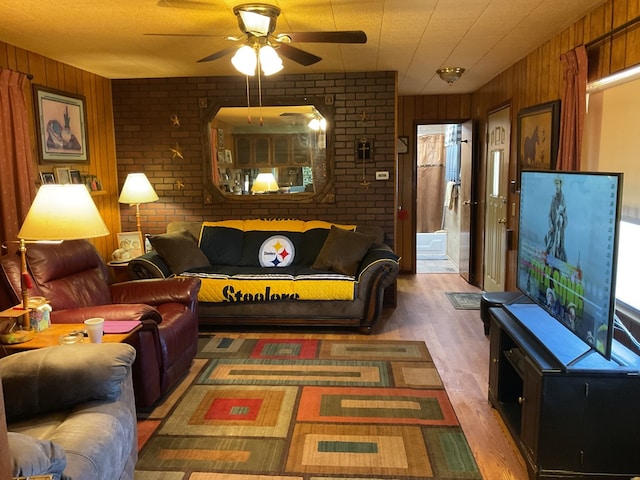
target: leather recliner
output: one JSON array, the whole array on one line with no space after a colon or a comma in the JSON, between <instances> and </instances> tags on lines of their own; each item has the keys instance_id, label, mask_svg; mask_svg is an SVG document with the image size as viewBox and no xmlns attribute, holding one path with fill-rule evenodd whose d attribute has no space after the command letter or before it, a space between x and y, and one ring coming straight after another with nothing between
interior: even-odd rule
<instances>
[{"instance_id":1,"label":"leather recliner","mask_svg":"<svg viewBox=\"0 0 640 480\"><path fill-rule=\"evenodd\" d=\"M106 320L140 320L143 326L126 341L136 349L137 355L133 368L133 377L136 405L142 408L150 407L179 381L189 369L197 350L198 322L198 304L197 295L200 288L200 280L195 278L172 278L160 280L133 281L110 284L108 267L93 245L85 240L73 240L55 244L29 244L26 254L27 267L34 283L29 291L30 295L45 297L52 308L51 323L81 323L87 318L102 317ZM17 253L0 256L0 308L8 308L21 302L20 259Z\"/></svg>"}]
</instances>

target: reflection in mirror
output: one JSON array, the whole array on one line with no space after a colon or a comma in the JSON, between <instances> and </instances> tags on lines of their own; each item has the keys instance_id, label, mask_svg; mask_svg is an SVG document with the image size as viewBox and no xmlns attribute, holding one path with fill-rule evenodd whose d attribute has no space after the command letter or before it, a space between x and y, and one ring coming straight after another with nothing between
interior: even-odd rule
<instances>
[{"instance_id":1,"label":"reflection in mirror","mask_svg":"<svg viewBox=\"0 0 640 480\"><path fill-rule=\"evenodd\" d=\"M327 163L327 118L313 105L281 105L257 107L220 107L206 126L211 155L210 180L224 196L230 199L236 196L277 195L281 198L299 199L312 197L325 189L329 178ZM269 182L268 187L256 182L259 174L272 174L275 182Z\"/></svg>"}]
</instances>

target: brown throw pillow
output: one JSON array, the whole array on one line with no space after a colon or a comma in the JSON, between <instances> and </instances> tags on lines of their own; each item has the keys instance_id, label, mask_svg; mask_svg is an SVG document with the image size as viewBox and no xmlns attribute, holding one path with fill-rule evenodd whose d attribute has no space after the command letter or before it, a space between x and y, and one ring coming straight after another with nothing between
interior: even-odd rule
<instances>
[{"instance_id":1,"label":"brown throw pillow","mask_svg":"<svg viewBox=\"0 0 640 480\"><path fill-rule=\"evenodd\" d=\"M375 239L371 236L343 229L338 227L332 226L328 236L312 266L313 269L326 270L330 270L347 275L354 276L357 272L360 263L373 243Z\"/></svg>"},{"instance_id":2,"label":"brown throw pillow","mask_svg":"<svg viewBox=\"0 0 640 480\"><path fill-rule=\"evenodd\" d=\"M206 267L210 266L209 260L199 247L191 234L186 230L178 230L178 231L166 234L156 235L150 235L149 240L151 244L156 251L164 260L175 275L192 269Z\"/></svg>"}]
</instances>

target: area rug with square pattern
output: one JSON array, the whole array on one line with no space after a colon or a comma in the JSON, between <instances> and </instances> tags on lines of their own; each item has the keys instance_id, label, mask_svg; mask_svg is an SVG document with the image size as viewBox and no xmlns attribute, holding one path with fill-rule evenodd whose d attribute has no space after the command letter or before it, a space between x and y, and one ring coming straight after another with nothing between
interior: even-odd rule
<instances>
[{"instance_id":1,"label":"area rug with square pattern","mask_svg":"<svg viewBox=\"0 0 640 480\"><path fill-rule=\"evenodd\" d=\"M283 340L260 336L256 338L232 338L216 335L200 339L198 356L204 364L193 381L167 413L141 449L136 469L136 480L251 480L418 479L481 479L477 465L424 342L414 341Z\"/></svg>"}]
</instances>

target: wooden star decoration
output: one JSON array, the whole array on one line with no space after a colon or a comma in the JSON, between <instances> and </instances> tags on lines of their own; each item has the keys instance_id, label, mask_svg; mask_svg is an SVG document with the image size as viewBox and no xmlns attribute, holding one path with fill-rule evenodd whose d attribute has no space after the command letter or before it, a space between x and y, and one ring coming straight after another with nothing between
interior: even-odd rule
<instances>
[{"instance_id":1,"label":"wooden star decoration","mask_svg":"<svg viewBox=\"0 0 640 480\"><path fill-rule=\"evenodd\" d=\"M365 177L363 177L362 182L359 184L363 187L362 188L366 190L369 189L370 183L371 182L367 181Z\"/></svg>"},{"instance_id":2,"label":"wooden star decoration","mask_svg":"<svg viewBox=\"0 0 640 480\"><path fill-rule=\"evenodd\" d=\"M177 157L181 159L184 159L182 152L182 150L178 143L176 143L175 147L170 147L170 151L172 152L172 159L174 159Z\"/></svg>"}]
</instances>

